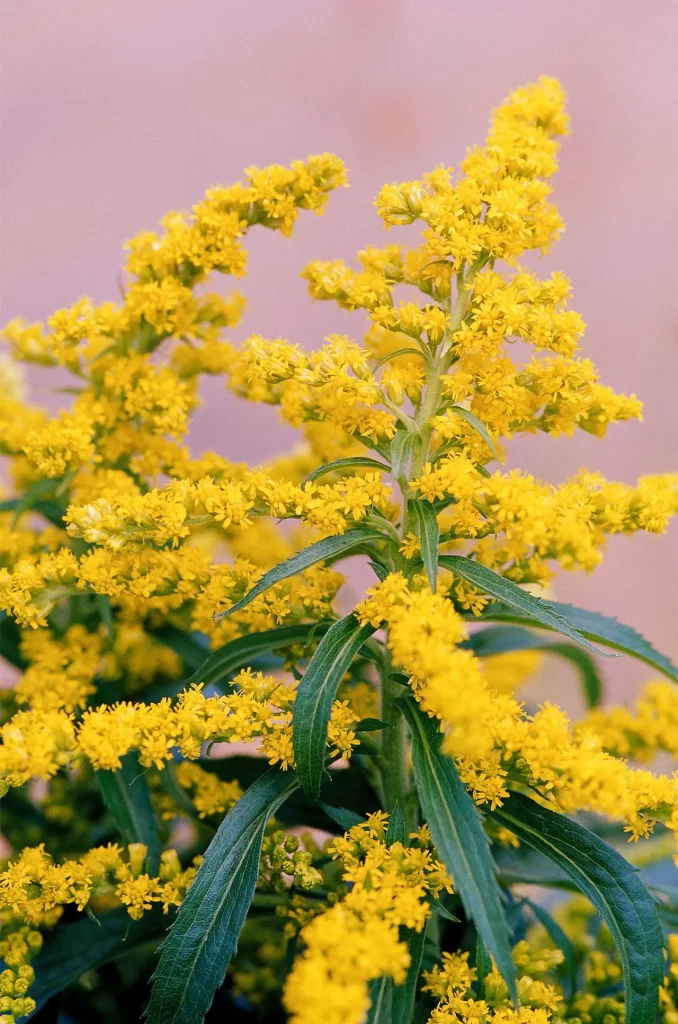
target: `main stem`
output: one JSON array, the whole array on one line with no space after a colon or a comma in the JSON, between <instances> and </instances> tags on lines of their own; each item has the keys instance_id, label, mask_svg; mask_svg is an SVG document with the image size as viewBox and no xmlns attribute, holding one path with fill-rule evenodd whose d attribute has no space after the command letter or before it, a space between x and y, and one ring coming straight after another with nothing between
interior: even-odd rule
<instances>
[{"instance_id":1,"label":"main stem","mask_svg":"<svg viewBox=\"0 0 678 1024\"><path fill-rule=\"evenodd\" d=\"M420 476L428 457L431 437L433 432L430 422L440 406L442 391L442 377L452 361L450 353L452 336L459 328L466 314L475 275L482 264L481 260L465 274L457 274L457 291L454 307L448 306L450 321L434 360L428 364L426 388L412 426L418 435L418 444L414 445L409 475L399 479L403 497L402 538L410 528L408 514L409 480ZM391 726L384 730L383 738L381 774L386 810L391 813L397 801L402 811L409 831L417 826L416 814L410 799L411 789L406 722L392 702L401 694L400 684L390 678L390 660L384 668L381 683L381 718Z\"/></svg>"}]
</instances>

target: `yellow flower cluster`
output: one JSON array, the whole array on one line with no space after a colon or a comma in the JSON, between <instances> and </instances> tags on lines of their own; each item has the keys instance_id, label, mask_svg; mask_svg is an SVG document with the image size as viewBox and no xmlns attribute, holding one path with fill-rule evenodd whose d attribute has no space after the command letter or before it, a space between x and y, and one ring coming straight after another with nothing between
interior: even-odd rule
<instances>
[{"instance_id":1,"label":"yellow flower cluster","mask_svg":"<svg viewBox=\"0 0 678 1024\"><path fill-rule=\"evenodd\" d=\"M466 645L467 623L491 598L464 579L435 566L438 552L453 551L520 585L544 585L558 568L591 570L598 565L610 534L663 531L678 507L678 476L645 476L633 487L584 470L555 487L522 472L488 469L516 433L570 435L579 428L601 437L612 422L642 418L640 400L608 389L578 347L586 325L569 305L570 283L560 272L542 279L518 262L526 252L547 249L564 227L549 195L567 119L559 83L543 79L514 92L494 114L486 144L469 151L457 170L440 166L420 180L384 186L375 204L386 227L419 223L424 233L411 249L397 244L362 249L355 269L338 260L313 261L303 272L311 297L367 313L364 343L333 333L308 352L291 340L252 335L238 348L224 336L242 317L244 299L205 291L211 271L239 276L245 271L244 234L257 224L289 235L301 209L321 212L331 190L346 183L345 166L330 154L247 171L244 182L210 189L190 214L170 212L159 230L130 240L121 301L96 304L86 297L52 315L46 327L15 320L1 333L13 359L72 372L74 401L53 419L29 404L15 362L0 357L0 454L7 456L12 492L0 507L0 629L20 679L2 701L0 791L44 779L40 816L61 829L54 844L38 825L12 825L32 795L11 794L9 842L25 846L0 875L0 950L9 968L0 978L0 1024L32 1011L30 959L39 946L35 925L54 927L64 906L118 900L135 919L154 904L179 905L194 874L166 849L158 878L144 872L145 846L87 848L93 840L88 815L97 770L119 771L126 755L137 752L158 815L169 823L191 799L198 819L225 814L243 792L196 762L207 743L242 743L280 769L294 768L293 721L298 684L344 600L339 537L354 529L361 542L344 551L368 556L379 580L354 610L360 624L386 631L357 652L333 691L325 755L350 758L360 717L382 719L349 769L368 781L384 808L414 815L405 737L390 694L403 672L423 710L440 722L442 745L477 803L497 807L514 788L530 787L561 812L588 810L623 822L632 839L648 835L658 821L678 833L678 780L628 766L627 757L649 764L658 752L678 753L678 700L667 684L652 682L632 709L595 710L573 727L563 711L549 703L528 714L512 692L540 657L529 651L480 660ZM452 886L424 825L404 842L387 842L387 814L378 812L331 844L334 865L313 845L268 822L262 851L258 899L266 899L304 945L286 983L284 1001L295 1023L361 1024L369 1010L369 984L381 976L401 984L410 965L404 929L422 932L437 893ZM617 960L602 946L586 953L586 988L565 1006L560 986L539 977L557 967L558 953L516 946L521 1009L512 1008L497 969L479 981L463 954L448 954L426 977L427 992L437 1000L430 1024L546 1024L559 1019L617 1020L621 1001L595 988L616 980ZM234 395L277 406L283 421L302 431L303 444L265 466L249 467L212 452L193 455L183 441L200 398L200 375L220 374ZM207 651L281 627L260 645L277 667L255 660L219 693L190 685ZM312 544L306 570L275 583L232 612L271 569ZM678 993L673 968L661 992L669 1023ZM267 962L267 985L281 985L283 955ZM192 823L199 843L208 828Z\"/></svg>"},{"instance_id":2,"label":"yellow flower cluster","mask_svg":"<svg viewBox=\"0 0 678 1024\"><path fill-rule=\"evenodd\" d=\"M388 816L379 811L330 844L331 855L343 864L343 878L351 887L344 897L329 910L313 918L300 934L306 949L296 961L285 986L284 1000L293 1024L309 1024L321 1019L329 1024L361 1024L369 1007L368 982L379 977L390 976L399 985L404 979L410 959L405 943L399 939L399 925L421 932L430 914L429 896L436 896L442 890L451 891L451 880L431 849L429 832L426 826L411 835L412 845L406 846L398 841L387 847L385 840Z\"/></svg>"},{"instance_id":3,"label":"yellow flower cluster","mask_svg":"<svg viewBox=\"0 0 678 1024\"><path fill-rule=\"evenodd\" d=\"M567 570L582 568L590 572L600 563L607 536L621 532L631 533L640 530L661 534L678 508L678 475L642 478L636 488L607 481L598 474L582 472L559 488L544 484L517 470L507 474L495 473L489 478L481 477L469 456L456 452L424 467L423 474L411 482L411 489L431 502L440 499L455 499L442 518L444 540L480 538L472 550L479 561L502 572L518 582L546 582L553 573L548 563L556 561Z\"/></svg>"},{"instance_id":4,"label":"yellow flower cluster","mask_svg":"<svg viewBox=\"0 0 678 1024\"><path fill-rule=\"evenodd\" d=\"M561 1017L562 994L558 985L543 981L539 978L562 962L563 956L561 950L540 950L536 957L526 941L522 940L513 949L513 959L520 972L517 983L520 1009L515 1009L510 1002L507 988L495 965L483 980L483 998L477 998L473 986L477 979L477 969L468 965L468 953L457 954L443 953L440 965L435 965L431 971L424 972L425 984L423 988L439 1001L428 1020L428 1024L475 1024L476 1020L488 1024L546 1024Z\"/></svg>"},{"instance_id":5,"label":"yellow flower cluster","mask_svg":"<svg viewBox=\"0 0 678 1024\"><path fill-rule=\"evenodd\" d=\"M633 839L649 835L658 819L678 832L678 779L632 769L614 753L632 753L643 744L633 738L636 731L647 737L646 751L652 754L661 749L677 750L678 703L669 684L651 684L635 715L619 710L610 713L596 712L573 732L566 713L550 703L528 716L510 693L492 690L483 677L480 664L471 651L455 646L467 637L465 624L449 599L421 584L414 590L399 572L368 591L368 598L356 607L360 622L388 626L388 642L395 664L409 675L416 696L426 711L440 719L445 732L444 749L458 759L461 776L478 803L488 802L494 807L508 797L507 776L530 783L565 811L590 810L624 822Z\"/></svg>"},{"instance_id":6,"label":"yellow flower cluster","mask_svg":"<svg viewBox=\"0 0 678 1024\"><path fill-rule=\"evenodd\" d=\"M181 692L174 707L168 697L154 704L124 702L87 709L78 724L65 711L37 709L19 712L0 729L0 787L21 786L32 777L46 779L78 758L84 758L96 769L115 770L121 768L121 757L133 750L138 750L143 766L161 768L173 759L172 750L176 746L184 757L198 759L203 743L259 741L268 761L285 769L295 766L292 745L292 712L296 683L243 669L233 681L234 691L224 696L205 697L200 685ZM346 701L335 701L333 706L328 735L328 753L333 757L349 757L357 739L352 727L359 720Z\"/></svg>"},{"instance_id":7,"label":"yellow flower cluster","mask_svg":"<svg viewBox=\"0 0 678 1024\"><path fill-rule=\"evenodd\" d=\"M159 876L153 877L143 872L148 849L142 844L132 844L125 850L114 844L93 849L77 860L55 863L42 846L24 849L18 858L10 863L0 876L0 891L3 904L31 925L39 925L56 909L73 903L80 911L94 898L111 894L126 908L131 918L138 919L155 903L161 903L165 912L172 906L178 906L195 876L196 865L182 871L176 851L171 849L163 851Z\"/></svg>"}]
</instances>

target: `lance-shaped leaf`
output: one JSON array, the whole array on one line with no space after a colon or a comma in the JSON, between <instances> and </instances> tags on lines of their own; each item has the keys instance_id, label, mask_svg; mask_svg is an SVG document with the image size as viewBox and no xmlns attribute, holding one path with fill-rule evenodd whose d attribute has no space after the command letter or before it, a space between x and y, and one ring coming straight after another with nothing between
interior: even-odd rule
<instances>
[{"instance_id":1,"label":"lance-shaped leaf","mask_svg":"<svg viewBox=\"0 0 678 1024\"><path fill-rule=\"evenodd\" d=\"M411 458L414 438L414 434L406 430L398 430L391 441L391 461L392 477L396 480L404 474Z\"/></svg>"},{"instance_id":2,"label":"lance-shaped leaf","mask_svg":"<svg viewBox=\"0 0 678 1024\"><path fill-rule=\"evenodd\" d=\"M585 639L571 623L550 604L534 596L516 584L483 565L463 556L447 555L439 557L439 564L460 576L488 595L516 610L525 618L539 623L568 637L584 647L598 654L607 654L600 651Z\"/></svg>"},{"instance_id":3,"label":"lance-shaped leaf","mask_svg":"<svg viewBox=\"0 0 678 1024\"><path fill-rule=\"evenodd\" d=\"M642 661L661 672L678 683L678 668L665 656L659 652L639 633L633 628L619 622L615 618L559 602L549 602L555 613L565 618L586 638L606 645L613 649ZM515 607L506 607L507 601L504 605L493 606L485 610L480 618L485 621L515 623L520 625L552 627L542 620L538 621Z\"/></svg>"},{"instance_id":4,"label":"lance-shaped leaf","mask_svg":"<svg viewBox=\"0 0 678 1024\"><path fill-rule=\"evenodd\" d=\"M461 406L457 405L453 405L447 408L454 413L467 422L482 438L494 456L502 461L486 426L475 414Z\"/></svg>"},{"instance_id":5,"label":"lance-shaped leaf","mask_svg":"<svg viewBox=\"0 0 678 1024\"><path fill-rule=\"evenodd\" d=\"M218 683L232 676L258 656L273 651L309 641L324 634L329 627L329 623L307 623L289 625L254 633L249 633L227 643L208 656L185 682L181 684L181 688L200 682L206 686Z\"/></svg>"},{"instance_id":6,"label":"lance-shaped leaf","mask_svg":"<svg viewBox=\"0 0 678 1024\"><path fill-rule=\"evenodd\" d=\"M407 943L411 960L405 980L401 985L393 985L392 991L391 1008L392 1015L390 1024L411 1024L413 1017L418 978L421 970L426 934L426 925L418 932L413 929L402 929L401 936Z\"/></svg>"},{"instance_id":7,"label":"lance-shaped leaf","mask_svg":"<svg viewBox=\"0 0 678 1024\"><path fill-rule=\"evenodd\" d=\"M125 843L143 843L147 848L148 870L151 875L156 875L159 869L160 857L160 845L157 822L144 769L140 764L137 753L132 752L121 758L122 767L116 771L100 770L95 773L103 800L114 820L117 828Z\"/></svg>"},{"instance_id":8,"label":"lance-shaped leaf","mask_svg":"<svg viewBox=\"0 0 678 1024\"><path fill-rule=\"evenodd\" d=\"M536 918L544 928L554 945L561 950L564 956L564 965L570 988L570 993L574 993L577 985L577 952L571 940L552 916L542 907L529 899L525 899L525 904L529 906Z\"/></svg>"},{"instance_id":9,"label":"lance-shaped leaf","mask_svg":"<svg viewBox=\"0 0 678 1024\"><path fill-rule=\"evenodd\" d=\"M412 1024L417 985L422 963L425 943L426 926L418 932L413 929L401 928L400 937L407 945L410 956L410 963L405 980L401 985L395 985L390 977L380 977L369 984L370 1007L365 1024Z\"/></svg>"},{"instance_id":10,"label":"lance-shaped leaf","mask_svg":"<svg viewBox=\"0 0 678 1024\"><path fill-rule=\"evenodd\" d=\"M390 977L384 976L373 980L369 984L370 1007L366 1019L366 1024L392 1024L392 999L393 983Z\"/></svg>"},{"instance_id":11,"label":"lance-shaped leaf","mask_svg":"<svg viewBox=\"0 0 678 1024\"><path fill-rule=\"evenodd\" d=\"M515 967L512 958L510 935L503 907L494 864L478 810L459 777L453 761L440 752L440 735L435 722L422 712L411 698L394 701L403 711L411 728L413 745L412 756L415 781L424 819L429 825L438 853L451 875L468 917L472 919L485 945L493 956L517 1006Z\"/></svg>"},{"instance_id":12,"label":"lance-shaped leaf","mask_svg":"<svg viewBox=\"0 0 678 1024\"><path fill-rule=\"evenodd\" d=\"M364 468L371 469L375 469L385 473L390 473L390 467L384 463L366 456L357 456L334 460L317 468L317 469L307 476L303 482L302 486L319 478L324 475L334 472Z\"/></svg>"},{"instance_id":13,"label":"lance-shaped leaf","mask_svg":"<svg viewBox=\"0 0 678 1024\"><path fill-rule=\"evenodd\" d=\"M375 631L375 627L369 625L361 626L352 613L332 625L320 642L299 685L293 708L293 742L298 777L306 793L317 798L319 794L325 769L327 732L332 705L340 682L361 646Z\"/></svg>"},{"instance_id":14,"label":"lance-shaped leaf","mask_svg":"<svg viewBox=\"0 0 678 1024\"><path fill-rule=\"evenodd\" d=\"M387 535L375 529L365 527L350 530L342 535L325 538L313 544L277 565L262 576L251 590L239 601L217 618L222 618L242 609L276 583L299 574L315 564L329 560L333 561L371 541L388 540Z\"/></svg>"},{"instance_id":15,"label":"lance-shaped leaf","mask_svg":"<svg viewBox=\"0 0 678 1024\"><path fill-rule=\"evenodd\" d=\"M624 976L625 1024L656 1024L658 1012L658 990L663 978L662 935L653 900L632 866L613 848L609 846L593 833L562 815L543 807L522 794L512 793L510 800L503 807L491 812L493 817L528 845L543 854L562 869L594 905L610 930L620 955Z\"/></svg>"},{"instance_id":16,"label":"lance-shaped leaf","mask_svg":"<svg viewBox=\"0 0 678 1024\"><path fill-rule=\"evenodd\" d=\"M389 818L389 822L385 838L385 845L390 848L394 843L399 842L403 845L407 845L407 832L403 815L400 803L396 800Z\"/></svg>"},{"instance_id":17,"label":"lance-shaped leaf","mask_svg":"<svg viewBox=\"0 0 678 1024\"><path fill-rule=\"evenodd\" d=\"M262 840L268 819L297 786L294 776L277 771L270 771L253 783L223 821L209 846L195 879L179 909L176 920L161 948L161 956L153 977L153 990L147 1014L149 1024L201 1024L224 977L229 962L237 947L238 938L250 906L258 875Z\"/></svg>"},{"instance_id":18,"label":"lance-shaped leaf","mask_svg":"<svg viewBox=\"0 0 678 1024\"><path fill-rule=\"evenodd\" d=\"M409 503L415 515L417 526L417 533L420 543L422 559L431 590L435 593L437 584L439 549L439 528L436 513L432 505L426 501L414 500Z\"/></svg>"},{"instance_id":19,"label":"lance-shaped leaf","mask_svg":"<svg viewBox=\"0 0 678 1024\"><path fill-rule=\"evenodd\" d=\"M36 973L36 979L30 990L30 994L37 1004L34 1013L21 1020L27 1021L57 994L76 982L87 972L133 952L141 944L163 935L167 928L168 918L158 907L146 912L141 920L133 921L125 909L119 908L102 914L98 922L89 918L66 924L59 924L56 929L47 933L42 947L32 966Z\"/></svg>"},{"instance_id":20,"label":"lance-shaped leaf","mask_svg":"<svg viewBox=\"0 0 678 1024\"><path fill-rule=\"evenodd\" d=\"M602 695L602 682L593 658L580 647L573 644L555 642L522 627L509 625L500 625L478 631L460 645L471 649L479 657L483 658L515 651L528 650L540 650L548 654L553 654L569 661L579 672L586 700L589 707L599 706Z\"/></svg>"}]
</instances>

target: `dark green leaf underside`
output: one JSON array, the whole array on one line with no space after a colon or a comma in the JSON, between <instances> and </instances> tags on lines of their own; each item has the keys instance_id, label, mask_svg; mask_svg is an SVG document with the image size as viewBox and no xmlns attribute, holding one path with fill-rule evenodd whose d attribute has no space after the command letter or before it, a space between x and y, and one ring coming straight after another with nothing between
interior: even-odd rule
<instances>
[{"instance_id":1,"label":"dark green leaf underside","mask_svg":"<svg viewBox=\"0 0 678 1024\"><path fill-rule=\"evenodd\" d=\"M603 654L584 637L556 607L529 593L516 584L483 565L463 556L448 555L439 557L439 564L465 579L483 592L517 611L533 624L538 623L566 636L595 653Z\"/></svg>"},{"instance_id":2,"label":"dark green leaf underside","mask_svg":"<svg viewBox=\"0 0 678 1024\"><path fill-rule=\"evenodd\" d=\"M636 630L619 622L615 618L567 604L551 601L551 606L556 613L566 618L583 636L642 661L661 672L678 683L678 668L665 656L659 652ZM530 626L547 625L545 622L537 623L527 615L522 615L519 610L500 605L487 608L478 621L504 622Z\"/></svg>"}]
</instances>

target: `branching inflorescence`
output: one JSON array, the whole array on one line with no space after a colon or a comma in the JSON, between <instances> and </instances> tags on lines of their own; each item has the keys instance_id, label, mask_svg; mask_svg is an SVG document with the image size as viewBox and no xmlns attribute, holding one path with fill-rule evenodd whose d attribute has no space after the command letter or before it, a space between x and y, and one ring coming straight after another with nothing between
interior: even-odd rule
<instances>
[{"instance_id":1,"label":"branching inflorescence","mask_svg":"<svg viewBox=\"0 0 678 1024\"><path fill-rule=\"evenodd\" d=\"M259 225L290 234L301 210L322 211L331 190L347 184L343 162L329 154L246 172L245 183L210 189L189 215L175 213L129 242L123 299L115 305L82 299L41 325L12 321L2 334L10 355L1 364L0 452L7 456L13 489L0 506L0 653L21 672L15 688L3 691L0 772L9 860L0 877L0 1024L21 1019L69 983L41 982L41 963L80 944L83 977L121 955L109 931L142 950L133 968L147 978L169 916L177 915L155 971L148 1020L199 1022L216 996L261 1008L283 1004L295 1024L521 1023L678 1022L677 950L668 897L648 891L607 838L649 838L647 860L666 855L664 833L678 833L678 779L651 770L656 754L678 755L678 689L657 677L631 708L601 709L597 643L637 657L676 681L676 670L637 633L609 618L539 598L558 570L595 570L612 533L662 532L678 507L675 476L645 476L632 487L584 470L557 487L502 467L508 440L523 433L604 435L611 423L642 418L641 401L606 388L578 346L585 324L568 305L570 284L560 272L543 280L519 264L525 252L548 250L564 227L549 194L567 118L560 84L547 78L516 91L495 111L486 144L469 151L457 169L440 166L420 180L384 186L374 205L387 228L419 224L424 231L412 249L396 243L361 250L355 269L340 261L314 261L303 272L312 297L366 313L370 325L362 343L332 334L312 353L285 339L252 335L239 349L223 337L240 320L245 301L204 291L209 274L245 274L245 233ZM275 406L303 438L292 452L254 469L212 452L192 456L184 442L202 374L222 375L236 396ZM590 711L575 724L553 703L528 708L514 691L544 660L567 659L581 672ZM25 400L19 362L66 368L73 376L73 402L53 420ZM340 561L358 555L371 564L376 582L347 616ZM524 881L580 888L584 895L550 915L529 899ZM89 1018L117 1020L115 1003L97 1002L105 975L90 984ZM98 953L96 927L109 928L107 954Z\"/></svg>"}]
</instances>

